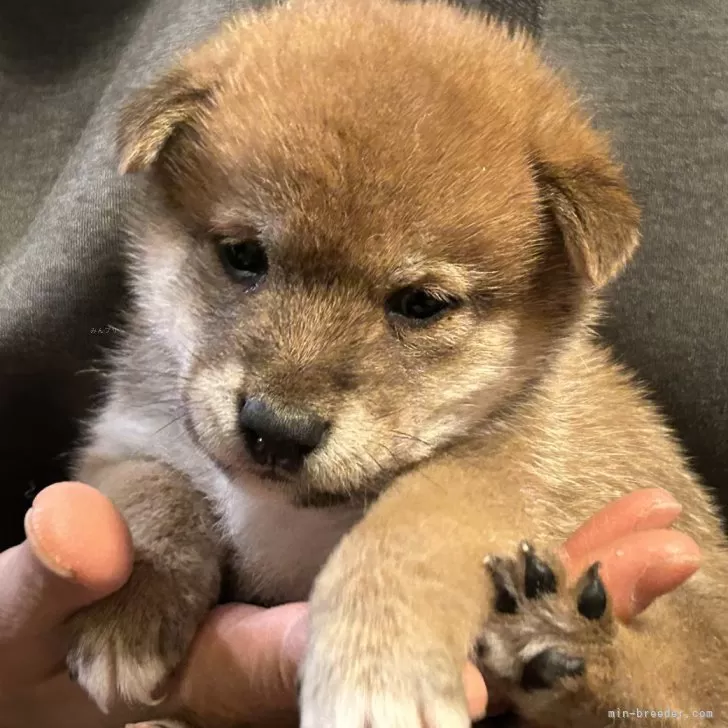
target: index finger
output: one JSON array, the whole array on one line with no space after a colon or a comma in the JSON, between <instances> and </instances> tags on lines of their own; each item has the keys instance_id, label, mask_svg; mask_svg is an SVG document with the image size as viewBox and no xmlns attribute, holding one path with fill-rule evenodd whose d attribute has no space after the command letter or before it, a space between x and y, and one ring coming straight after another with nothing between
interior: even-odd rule
<instances>
[{"instance_id":1,"label":"index finger","mask_svg":"<svg viewBox=\"0 0 728 728\"><path fill-rule=\"evenodd\" d=\"M635 532L614 541L609 545L582 555L572 561L568 571L572 580L576 579L588 566L597 561L601 564L600 574L609 594L613 612L618 619L626 623L646 609L654 600L678 587L698 570L700 563L700 550L694 540L685 534L674 530L661 529Z\"/></svg>"},{"instance_id":2,"label":"index finger","mask_svg":"<svg viewBox=\"0 0 728 728\"><path fill-rule=\"evenodd\" d=\"M561 555L565 565L584 554L607 547L613 542L635 532L669 527L680 515L682 507L669 492L660 488L650 488L632 492L602 508L573 533L563 545Z\"/></svg>"}]
</instances>

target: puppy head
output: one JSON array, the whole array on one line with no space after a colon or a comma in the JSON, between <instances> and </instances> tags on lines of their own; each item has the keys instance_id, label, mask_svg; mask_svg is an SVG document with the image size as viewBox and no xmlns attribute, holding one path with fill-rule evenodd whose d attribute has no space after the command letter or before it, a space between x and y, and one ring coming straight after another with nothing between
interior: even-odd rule
<instances>
[{"instance_id":1,"label":"puppy head","mask_svg":"<svg viewBox=\"0 0 728 728\"><path fill-rule=\"evenodd\" d=\"M397 472L481 428L541 376L559 342L577 326L590 299L624 265L636 245L638 214L604 140L591 129L562 83L542 65L527 40L442 4L407 5L385 0L361 2L303 0L236 20L131 103L124 117L120 139L123 170L149 169L152 199L139 240L139 296L158 334L177 353L190 430L208 453L235 475L256 469L302 501L323 494L346 497L376 491Z\"/></svg>"}]
</instances>

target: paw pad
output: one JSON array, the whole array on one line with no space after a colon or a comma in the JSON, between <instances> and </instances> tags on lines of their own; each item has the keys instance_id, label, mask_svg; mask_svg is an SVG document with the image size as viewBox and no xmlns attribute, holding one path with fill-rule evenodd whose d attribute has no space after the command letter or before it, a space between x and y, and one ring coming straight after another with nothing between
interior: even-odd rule
<instances>
[{"instance_id":1,"label":"paw pad","mask_svg":"<svg viewBox=\"0 0 728 728\"><path fill-rule=\"evenodd\" d=\"M525 541L519 544L517 555L513 558L490 555L483 561L493 585L493 611L475 648L475 658L487 677L504 681L523 695L538 691L553 690L570 678L579 678L586 673L585 645L602 643L609 638L608 596L600 574L600 563L594 563L585 572L573 588L568 588L565 576L558 566L551 566L550 557L539 556L531 544Z\"/></svg>"},{"instance_id":2,"label":"paw pad","mask_svg":"<svg viewBox=\"0 0 728 728\"><path fill-rule=\"evenodd\" d=\"M524 690L529 691L540 689L550 689L562 679L566 677L574 677L583 675L585 671L585 662L583 658L570 656L563 652L556 649L546 649L538 654L525 664L522 672L520 684Z\"/></svg>"}]
</instances>

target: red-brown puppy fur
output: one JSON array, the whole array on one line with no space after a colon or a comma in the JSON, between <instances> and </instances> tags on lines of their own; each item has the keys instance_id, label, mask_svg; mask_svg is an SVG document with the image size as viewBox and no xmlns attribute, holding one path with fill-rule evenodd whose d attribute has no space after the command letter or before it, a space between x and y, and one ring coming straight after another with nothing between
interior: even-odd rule
<instances>
[{"instance_id":1,"label":"red-brown puppy fur","mask_svg":"<svg viewBox=\"0 0 728 728\"><path fill-rule=\"evenodd\" d=\"M638 242L638 213L604 138L593 131L569 90L543 65L530 40L438 2L398 4L392 0L295 0L288 5L237 18L129 104L121 125L122 171L149 170L133 229L132 266L136 296L125 343L114 358L107 403L94 418L77 476L109 493L128 517L137 549L137 570L123 591L79 616L69 664L101 705L122 698L145 701L183 656L198 623L217 598L224 569L231 569L238 597L269 603L303 598L332 550L311 594L311 643L302 675L303 728L417 728L422 717L438 728L468 726L459 671L477 636L490 626L489 670L509 688L518 710L539 725L590 727L611 724L608 709L712 710L720 725L728 724L727 556L719 519L663 422L638 387L593 339L598 290L624 266ZM558 644L585 660L586 672L547 690L525 691L517 685L523 664L539 647L541 613L530 607L509 621L493 613L494 590L481 562L488 553L510 556L524 537L540 552L558 543L604 504L633 488L669 488L686 508L679 525L703 547L704 567L688 584L655 604L630 628L580 617L564 589L547 599ZM239 402L259 396L277 407L307 409L329 424L328 435L294 474L264 472L251 461L238 428ZM252 238L265 253L267 270L256 287L243 286L225 273L217 247ZM418 322L392 311L392 298L408 287L449 302L442 315Z\"/></svg>"}]
</instances>

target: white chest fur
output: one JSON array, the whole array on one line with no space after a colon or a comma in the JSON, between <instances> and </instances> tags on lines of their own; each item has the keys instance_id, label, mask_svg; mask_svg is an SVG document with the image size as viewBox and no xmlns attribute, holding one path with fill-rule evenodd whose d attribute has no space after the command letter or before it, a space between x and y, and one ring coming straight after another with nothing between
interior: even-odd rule
<instances>
[{"instance_id":1,"label":"white chest fur","mask_svg":"<svg viewBox=\"0 0 728 728\"><path fill-rule=\"evenodd\" d=\"M304 509L295 507L268 486L246 480L244 486L229 484L224 495L218 491L218 497L228 538L235 550L233 565L243 597L253 595L266 601L281 602L305 600L308 596L314 579L327 558L340 539L361 517L361 511L350 508Z\"/></svg>"}]
</instances>

